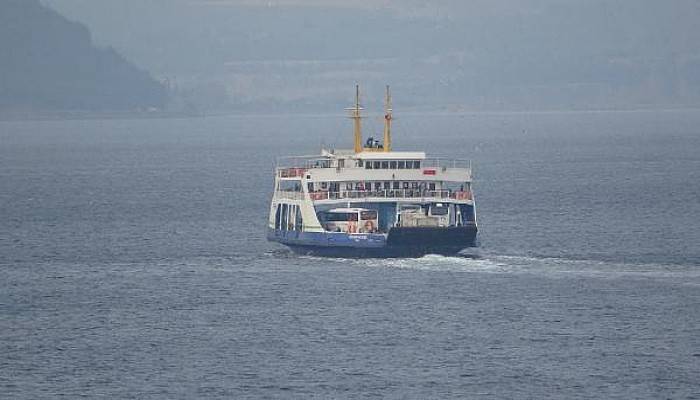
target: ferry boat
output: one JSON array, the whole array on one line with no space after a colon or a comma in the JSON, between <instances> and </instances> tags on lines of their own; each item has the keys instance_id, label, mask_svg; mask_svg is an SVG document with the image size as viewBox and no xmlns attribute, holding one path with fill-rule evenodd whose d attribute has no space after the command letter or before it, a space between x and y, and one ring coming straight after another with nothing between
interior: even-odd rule
<instances>
[{"instance_id":1,"label":"ferry boat","mask_svg":"<svg viewBox=\"0 0 700 400\"><path fill-rule=\"evenodd\" d=\"M478 229L472 185L471 161L428 158L424 152L394 151L392 147L392 105L389 87L386 88L383 142L370 137L363 143L361 127L361 111L359 85L356 89L354 107L348 109L354 124L354 148L347 150L322 149L320 155L310 156L286 157L278 160L275 169L274 192L270 207L267 239L287 246L297 253L333 257L418 257L428 254L453 255L475 244Z\"/></svg>"}]
</instances>

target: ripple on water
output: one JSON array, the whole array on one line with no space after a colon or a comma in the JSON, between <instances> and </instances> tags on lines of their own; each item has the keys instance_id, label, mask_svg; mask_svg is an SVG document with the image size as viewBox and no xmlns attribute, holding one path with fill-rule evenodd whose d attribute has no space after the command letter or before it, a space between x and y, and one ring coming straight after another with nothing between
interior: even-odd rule
<instances>
[{"instance_id":1,"label":"ripple on water","mask_svg":"<svg viewBox=\"0 0 700 400\"><path fill-rule=\"evenodd\" d=\"M292 263L294 259L315 263L343 264L356 267L377 268L441 272L483 273L502 274L532 274L550 278L583 277L605 279L640 278L667 280L675 280L686 285L700 285L700 266L677 265L626 263L593 260L487 254L483 253L458 256L427 255L419 258L392 258L386 259L372 258L360 259L338 258L329 258L310 256L297 256L290 252L279 251L270 256L282 258Z\"/></svg>"}]
</instances>

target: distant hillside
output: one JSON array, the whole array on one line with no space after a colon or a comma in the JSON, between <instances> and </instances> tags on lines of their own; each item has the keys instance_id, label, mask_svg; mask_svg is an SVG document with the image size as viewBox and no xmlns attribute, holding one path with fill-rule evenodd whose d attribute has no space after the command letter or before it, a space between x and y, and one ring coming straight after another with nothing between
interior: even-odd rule
<instances>
[{"instance_id":1,"label":"distant hillside","mask_svg":"<svg viewBox=\"0 0 700 400\"><path fill-rule=\"evenodd\" d=\"M0 110L41 111L125 111L163 107L167 94L165 87L156 81L146 72L132 65L111 48L102 49L94 47L89 30L81 24L70 21L54 11L40 4L38 0L0 0Z\"/></svg>"},{"instance_id":2,"label":"distant hillside","mask_svg":"<svg viewBox=\"0 0 700 400\"><path fill-rule=\"evenodd\" d=\"M351 102L354 83L362 84L367 109L380 109L384 84L392 84L398 109L439 107L460 110L618 109L700 107L700 0L445 0L435 1L413 0L129 0L108 1L82 0L41 0L49 6L91 27L97 43L114 45L122 53L160 76L167 76L179 94L186 95L203 111L227 107L267 112L274 110L338 110Z\"/></svg>"}]
</instances>

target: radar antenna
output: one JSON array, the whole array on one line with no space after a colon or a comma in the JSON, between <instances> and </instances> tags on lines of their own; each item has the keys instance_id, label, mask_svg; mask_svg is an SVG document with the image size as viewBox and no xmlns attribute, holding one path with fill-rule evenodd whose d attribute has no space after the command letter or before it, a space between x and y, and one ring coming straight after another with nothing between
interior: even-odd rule
<instances>
[{"instance_id":1,"label":"radar antenna","mask_svg":"<svg viewBox=\"0 0 700 400\"><path fill-rule=\"evenodd\" d=\"M350 118L354 120L354 149L355 153L360 153L362 150L362 144L361 121L362 117L361 115L360 98L359 85L356 85L356 90L355 103L354 107L345 109L350 111Z\"/></svg>"}]
</instances>

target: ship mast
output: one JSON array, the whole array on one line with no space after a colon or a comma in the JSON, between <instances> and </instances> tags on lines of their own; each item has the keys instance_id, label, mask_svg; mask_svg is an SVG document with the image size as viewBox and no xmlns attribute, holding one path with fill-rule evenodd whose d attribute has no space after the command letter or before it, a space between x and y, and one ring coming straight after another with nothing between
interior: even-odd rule
<instances>
[{"instance_id":1,"label":"ship mast","mask_svg":"<svg viewBox=\"0 0 700 400\"><path fill-rule=\"evenodd\" d=\"M362 150L362 144L361 121L361 110L359 96L359 85L356 85L356 90L355 107L347 109L351 112L350 118L354 120L354 149L355 153L360 153Z\"/></svg>"},{"instance_id":2,"label":"ship mast","mask_svg":"<svg viewBox=\"0 0 700 400\"><path fill-rule=\"evenodd\" d=\"M392 106L392 101L391 96L390 89L389 85L386 86L385 109L385 120L384 129L383 148L385 152L391 152L391 123L393 118L392 113L393 113Z\"/></svg>"}]
</instances>

